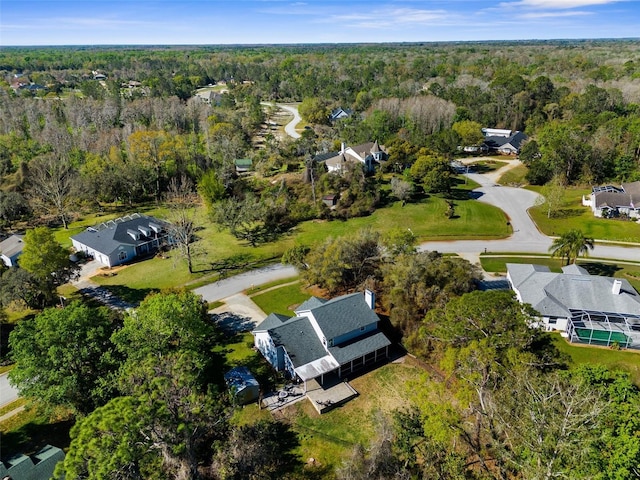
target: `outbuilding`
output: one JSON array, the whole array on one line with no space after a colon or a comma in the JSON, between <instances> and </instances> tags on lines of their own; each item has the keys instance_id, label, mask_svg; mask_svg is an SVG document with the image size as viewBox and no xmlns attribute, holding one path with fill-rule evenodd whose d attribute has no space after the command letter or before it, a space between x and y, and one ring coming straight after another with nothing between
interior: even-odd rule
<instances>
[{"instance_id":1,"label":"outbuilding","mask_svg":"<svg viewBox=\"0 0 640 480\"><path fill-rule=\"evenodd\" d=\"M233 399L234 403L241 405L248 404L258 400L260 388L259 383L251 373L248 368L240 366L242 367L236 367L225 373L224 377Z\"/></svg>"}]
</instances>

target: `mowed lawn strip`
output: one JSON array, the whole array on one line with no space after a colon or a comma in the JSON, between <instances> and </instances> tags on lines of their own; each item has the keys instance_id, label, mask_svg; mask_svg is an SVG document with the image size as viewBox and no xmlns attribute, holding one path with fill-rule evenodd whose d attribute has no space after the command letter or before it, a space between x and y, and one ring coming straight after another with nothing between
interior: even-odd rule
<instances>
[{"instance_id":1,"label":"mowed lawn strip","mask_svg":"<svg viewBox=\"0 0 640 480\"><path fill-rule=\"evenodd\" d=\"M634 288L640 292L640 264L636 264L623 262L612 262L586 258L577 261L577 264L584 267L592 274L607 276L612 277L625 278ZM506 273L506 263L529 264L535 264L548 266L552 272L560 273L564 262L560 259L542 256L538 257L518 257L500 256L493 257L484 255L480 257L481 266L486 272L502 273Z\"/></svg>"},{"instance_id":2,"label":"mowed lawn strip","mask_svg":"<svg viewBox=\"0 0 640 480\"><path fill-rule=\"evenodd\" d=\"M306 300L312 296L302 288L300 281L293 284L288 285L259 294L251 296L251 300L255 303L267 314L274 313L290 316L295 316L293 309L295 308Z\"/></svg>"}]
</instances>

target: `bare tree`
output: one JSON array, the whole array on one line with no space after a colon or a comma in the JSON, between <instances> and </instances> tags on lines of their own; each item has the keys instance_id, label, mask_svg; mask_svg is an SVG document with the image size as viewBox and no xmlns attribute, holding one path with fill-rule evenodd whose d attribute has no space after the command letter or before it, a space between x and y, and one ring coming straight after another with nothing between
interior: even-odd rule
<instances>
[{"instance_id":1,"label":"bare tree","mask_svg":"<svg viewBox=\"0 0 640 480\"><path fill-rule=\"evenodd\" d=\"M72 206L76 199L76 183L77 173L73 168L68 160L51 155L47 155L34 159L29 166L29 181L30 187L29 198L35 211L53 214L59 218L66 230Z\"/></svg>"},{"instance_id":2,"label":"bare tree","mask_svg":"<svg viewBox=\"0 0 640 480\"><path fill-rule=\"evenodd\" d=\"M193 261L198 252L194 248L194 243L196 239L195 233L197 229L196 222L196 211L198 204L198 196L194 189L193 184L188 177L183 176L179 179L175 178L171 180L166 197L168 207L170 212L168 219L170 223L169 231L181 257L187 262L189 272L193 274Z\"/></svg>"}]
</instances>

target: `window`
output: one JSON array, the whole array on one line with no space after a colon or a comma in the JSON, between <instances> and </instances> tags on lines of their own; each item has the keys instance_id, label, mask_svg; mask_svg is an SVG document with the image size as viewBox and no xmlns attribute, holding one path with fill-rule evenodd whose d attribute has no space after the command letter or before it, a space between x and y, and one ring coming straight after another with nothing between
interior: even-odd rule
<instances>
[{"instance_id":1,"label":"window","mask_svg":"<svg viewBox=\"0 0 640 480\"><path fill-rule=\"evenodd\" d=\"M119 260L125 260L127 257L127 252L125 251L121 251L118 256Z\"/></svg>"}]
</instances>

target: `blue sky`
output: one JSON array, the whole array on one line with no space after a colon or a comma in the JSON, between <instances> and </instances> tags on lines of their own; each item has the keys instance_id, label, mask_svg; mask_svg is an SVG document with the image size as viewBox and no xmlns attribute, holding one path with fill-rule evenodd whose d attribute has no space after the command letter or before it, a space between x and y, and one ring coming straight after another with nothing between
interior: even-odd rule
<instances>
[{"instance_id":1,"label":"blue sky","mask_svg":"<svg viewBox=\"0 0 640 480\"><path fill-rule=\"evenodd\" d=\"M486 40L598 38L640 37L640 1L616 0L498 0L492 2L465 0L434 1L416 0L183 0L85 0L79 1L57 0L0 0L0 45L187 44L327 43L449 41Z\"/></svg>"}]
</instances>

